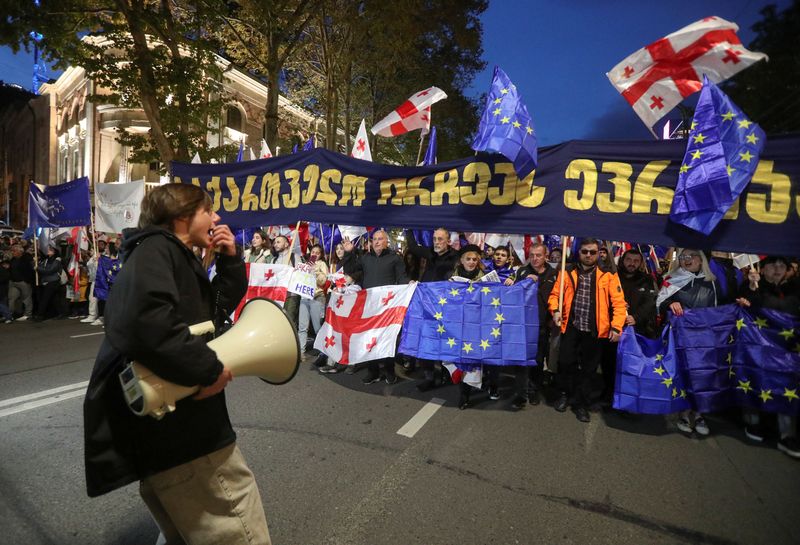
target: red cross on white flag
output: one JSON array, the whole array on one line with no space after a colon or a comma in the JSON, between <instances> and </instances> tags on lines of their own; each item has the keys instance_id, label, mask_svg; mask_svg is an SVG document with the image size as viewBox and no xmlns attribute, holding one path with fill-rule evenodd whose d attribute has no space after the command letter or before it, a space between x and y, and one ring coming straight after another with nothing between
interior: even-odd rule
<instances>
[{"instance_id":1,"label":"red cross on white flag","mask_svg":"<svg viewBox=\"0 0 800 545\"><path fill-rule=\"evenodd\" d=\"M422 135L427 134L430 127L430 109L431 105L447 97L446 93L437 87L431 87L413 95L396 109L372 127L371 133L387 137L396 136L417 129L422 129Z\"/></svg>"},{"instance_id":2,"label":"red cross on white flag","mask_svg":"<svg viewBox=\"0 0 800 545\"><path fill-rule=\"evenodd\" d=\"M367 132L364 118L362 120L358 130L351 153L352 157L369 161L372 161L372 159Z\"/></svg>"},{"instance_id":3,"label":"red cross on white flag","mask_svg":"<svg viewBox=\"0 0 800 545\"><path fill-rule=\"evenodd\" d=\"M631 54L606 74L611 82L628 102L646 125L651 127L685 98L701 89L704 74L715 83L721 82L758 61L767 58L766 54L750 51L743 47L736 33L738 26L734 23L712 16L685 27Z\"/></svg>"},{"instance_id":4,"label":"red cross on white flag","mask_svg":"<svg viewBox=\"0 0 800 545\"><path fill-rule=\"evenodd\" d=\"M272 153L265 140L266 139L262 139L261 141L260 158L270 158L272 157Z\"/></svg>"},{"instance_id":5,"label":"red cross on white flag","mask_svg":"<svg viewBox=\"0 0 800 545\"><path fill-rule=\"evenodd\" d=\"M257 297L270 299L282 306L286 299L288 286L295 267L288 265L269 264L259 263L245 263L248 279L248 288L233 316L237 319L242 308L247 301Z\"/></svg>"},{"instance_id":6,"label":"red cross on white flag","mask_svg":"<svg viewBox=\"0 0 800 545\"><path fill-rule=\"evenodd\" d=\"M317 335L314 346L337 362L343 364L359 363L384 358L395 357L396 341L402 325L408 305L416 288L416 283L407 285L393 285L353 291L332 296L326 311L324 324Z\"/></svg>"}]
</instances>

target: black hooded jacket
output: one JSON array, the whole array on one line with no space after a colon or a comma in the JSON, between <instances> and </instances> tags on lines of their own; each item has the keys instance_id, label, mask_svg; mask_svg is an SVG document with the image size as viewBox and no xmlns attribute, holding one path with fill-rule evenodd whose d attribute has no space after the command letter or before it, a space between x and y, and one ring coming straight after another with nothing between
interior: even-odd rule
<instances>
[{"instance_id":1,"label":"black hooded jacket","mask_svg":"<svg viewBox=\"0 0 800 545\"><path fill-rule=\"evenodd\" d=\"M105 308L105 338L97 357L84 403L85 456L87 491L90 496L100 495L131 482L187 462L233 443L236 438L227 413L224 392L200 401L189 398L179 401L175 411L158 420L148 416L136 417L125 404L117 374L128 361L136 360L164 379L186 386L213 384L223 368L214 351L206 346L206 339L190 335L188 326L213 319L216 313L228 313L234 309L247 289L245 266L240 256L219 256L216 266L217 274L211 283L199 259L172 232L152 226L143 230L127 230L123 244L123 265Z\"/></svg>"}]
</instances>

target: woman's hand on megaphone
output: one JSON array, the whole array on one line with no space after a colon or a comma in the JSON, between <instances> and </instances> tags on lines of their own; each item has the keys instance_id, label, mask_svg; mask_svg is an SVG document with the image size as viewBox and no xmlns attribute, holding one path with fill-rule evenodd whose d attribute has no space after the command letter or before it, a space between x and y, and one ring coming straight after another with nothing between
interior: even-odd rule
<instances>
[{"instance_id":1,"label":"woman's hand on megaphone","mask_svg":"<svg viewBox=\"0 0 800 545\"><path fill-rule=\"evenodd\" d=\"M215 382L208 386L202 387L194 397L195 400L201 400L217 394L223 390L229 382L233 381L233 376L230 370L224 367L222 371Z\"/></svg>"}]
</instances>

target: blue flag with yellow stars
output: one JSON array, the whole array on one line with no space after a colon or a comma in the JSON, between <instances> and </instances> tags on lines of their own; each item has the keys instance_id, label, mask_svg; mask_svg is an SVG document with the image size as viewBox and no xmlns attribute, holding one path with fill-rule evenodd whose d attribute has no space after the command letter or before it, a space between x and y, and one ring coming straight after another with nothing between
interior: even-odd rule
<instances>
[{"instance_id":1,"label":"blue flag with yellow stars","mask_svg":"<svg viewBox=\"0 0 800 545\"><path fill-rule=\"evenodd\" d=\"M424 166L434 165L438 163L437 152L437 131L434 125L431 129L429 136L429 141L424 158L422 164Z\"/></svg>"},{"instance_id":2,"label":"blue flag with yellow stars","mask_svg":"<svg viewBox=\"0 0 800 545\"><path fill-rule=\"evenodd\" d=\"M486 101L486 106L481 117L477 133L472 143L472 149L476 151L484 151L500 153L511 161L519 178L525 178L537 167L537 139L534 131L532 119L516 88L505 73L499 67L495 67L492 83Z\"/></svg>"},{"instance_id":3,"label":"blue flag with yellow stars","mask_svg":"<svg viewBox=\"0 0 800 545\"><path fill-rule=\"evenodd\" d=\"M670 220L707 235L711 233L751 180L758 164L760 154L765 144L766 136L759 126L750 120L716 85L704 76L704 83L691 126L685 155L682 163L670 213Z\"/></svg>"},{"instance_id":4,"label":"blue flag with yellow stars","mask_svg":"<svg viewBox=\"0 0 800 545\"><path fill-rule=\"evenodd\" d=\"M618 370L614 406L622 410L655 414L665 414L689 408L705 413L723 410L733 406L746 406L769 412L800 415L800 320L788 314L766 309L746 310L734 304L713 308L689 309L680 317L672 316L662 339L652 340L635 335L627 327L618 346ZM661 398L657 399L658 383L662 384Z\"/></svg>"},{"instance_id":5,"label":"blue flag with yellow stars","mask_svg":"<svg viewBox=\"0 0 800 545\"><path fill-rule=\"evenodd\" d=\"M420 358L470 365L479 364L502 365L535 365L539 330L536 282L526 280L512 286L506 286L496 283L436 282L419 283L406 313L398 352Z\"/></svg>"},{"instance_id":6,"label":"blue flag with yellow stars","mask_svg":"<svg viewBox=\"0 0 800 545\"><path fill-rule=\"evenodd\" d=\"M101 255L98 262L98 266L95 278L94 295L98 300L106 300L109 292L117 274L121 268L121 260L104 255Z\"/></svg>"}]
</instances>

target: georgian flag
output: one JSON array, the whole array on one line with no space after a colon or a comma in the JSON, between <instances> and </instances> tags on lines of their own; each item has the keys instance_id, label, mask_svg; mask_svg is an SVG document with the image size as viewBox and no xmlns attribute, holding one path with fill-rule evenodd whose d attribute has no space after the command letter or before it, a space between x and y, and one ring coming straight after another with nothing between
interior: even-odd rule
<instances>
[{"instance_id":1,"label":"georgian flag","mask_svg":"<svg viewBox=\"0 0 800 545\"><path fill-rule=\"evenodd\" d=\"M695 281L701 281L705 280L705 276L702 271L697 274L692 273L682 268L678 268L672 273L665 277L660 290L657 296L656 304L656 308L659 308L663 302L685 286Z\"/></svg>"},{"instance_id":2,"label":"georgian flag","mask_svg":"<svg viewBox=\"0 0 800 545\"><path fill-rule=\"evenodd\" d=\"M447 369L451 376L451 380L453 384L458 384L462 382L476 388L481 388L482 382L482 365L473 366L466 370L462 370L453 363L447 363L443 362L443 366Z\"/></svg>"},{"instance_id":3,"label":"georgian flag","mask_svg":"<svg viewBox=\"0 0 800 545\"><path fill-rule=\"evenodd\" d=\"M245 263L248 279L248 288L234 314L234 319L238 319L241 310L245 303L254 298L264 298L272 300L282 306L286 300L288 287L294 268L290 265L255 263Z\"/></svg>"},{"instance_id":4,"label":"georgian flag","mask_svg":"<svg viewBox=\"0 0 800 545\"><path fill-rule=\"evenodd\" d=\"M738 25L711 15L664 37L630 55L613 68L607 75L613 85L624 97L647 126L651 127L685 98L701 89L704 74L715 83L721 82L762 59L767 59L767 55L747 50L741 43L736 33Z\"/></svg>"},{"instance_id":5,"label":"georgian flag","mask_svg":"<svg viewBox=\"0 0 800 545\"><path fill-rule=\"evenodd\" d=\"M343 364L358 363L391 357L395 356L397 340L408 306L416 288L416 284L374 287L364 290L357 290L352 287L346 289L345 293L333 293L325 313L325 322L316 337L314 347L328 356L334 361Z\"/></svg>"},{"instance_id":6,"label":"georgian flag","mask_svg":"<svg viewBox=\"0 0 800 545\"><path fill-rule=\"evenodd\" d=\"M359 127L353 147L350 155L355 158L370 161L372 161L371 150L370 152L369 142L364 120L363 118Z\"/></svg>"},{"instance_id":7,"label":"georgian flag","mask_svg":"<svg viewBox=\"0 0 800 545\"><path fill-rule=\"evenodd\" d=\"M422 135L427 134L430 127L430 109L431 105L447 97L446 93L437 87L431 87L415 94L384 118L372 127L371 132L382 136L389 137L397 136L416 129L422 129Z\"/></svg>"},{"instance_id":8,"label":"georgian flag","mask_svg":"<svg viewBox=\"0 0 800 545\"><path fill-rule=\"evenodd\" d=\"M262 139L261 141L260 158L270 158L272 157L272 153L265 140L266 139Z\"/></svg>"}]
</instances>

